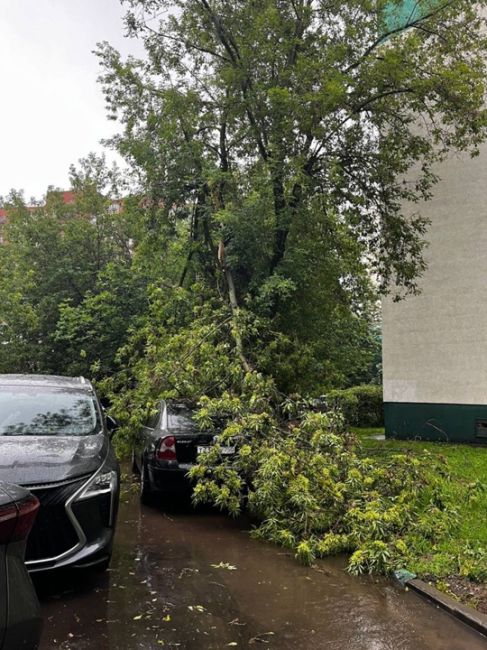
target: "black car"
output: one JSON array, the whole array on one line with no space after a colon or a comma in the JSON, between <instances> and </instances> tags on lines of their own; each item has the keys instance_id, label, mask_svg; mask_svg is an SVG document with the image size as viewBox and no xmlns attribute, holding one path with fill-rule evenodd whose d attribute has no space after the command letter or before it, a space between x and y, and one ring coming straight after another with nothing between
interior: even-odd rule
<instances>
[{"instance_id":1,"label":"black car","mask_svg":"<svg viewBox=\"0 0 487 650\"><path fill-rule=\"evenodd\" d=\"M143 426L136 440L133 453L133 470L140 474L141 500L149 503L155 495L186 496L191 494L192 487L187 473L197 461L198 455L206 450L214 443L216 434L201 432L193 419L194 411L182 402L160 401L156 411ZM235 446L224 446L219 449L223 455L234 455Z\"/></svg>"},{"instance_id":2,"label":"black car","mask_svg":"<svg viewBox=\"0 0 487 650\"><path fill-rule=\"evenodd\" d=\"M91 383L83 378L33 375L0 375L0 479L22 485L40 500L40 510L26 547L26 563L30 572L34 572L63 567L87 567L106 568L110 560L119 499L119 466L111 444L109 428L114 428L114 422L105 416Z\"/></svg>"},{"instance_id":3,"label":"black car","mask_svg":"<svg viewBox=\"0 0 487 650\"><path fill-rule=\"evenodd\" d=\"M34 650L38 646L41 629L41 619L37 597L24 563L24 558L26 539L30 531L39 508L39 501L24 489L14 485L0 482L0 650Z\"/></svg>"}]
</instances>

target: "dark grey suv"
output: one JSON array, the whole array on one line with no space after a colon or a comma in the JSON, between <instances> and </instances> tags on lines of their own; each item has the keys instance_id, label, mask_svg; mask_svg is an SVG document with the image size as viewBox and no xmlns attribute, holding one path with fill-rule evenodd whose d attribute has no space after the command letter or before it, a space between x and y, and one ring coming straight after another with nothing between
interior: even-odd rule
<instances>
[{"instance_id":1,"label":"dark grey suv","mask_svg":"<svg viewBox=\"0 0 487 650\"><path fill-rule=\"evenodd\" d=\"M40 500L40 510L27 544L26 561L29 571L34 572L62 567L89 567L106 568L110 560L119 499L119 466L110 442L110 421L105 416L91 383L83 378L31 375L0 375L0 479L22 485Z\"/></svg>"},{"instance_id":2,"label":"dark grey suv","mask_svg":"<svg viewBox=\"0 0 487 650\"><path fill-rule=\"evenodd\" d=\"M39 508L39 503L37 499L20 487L0 482L0 650L34 650L38 646L41 629L41 621L38 601L31 581L24 564L25 543Z\"/></svg>"}]
</instances>

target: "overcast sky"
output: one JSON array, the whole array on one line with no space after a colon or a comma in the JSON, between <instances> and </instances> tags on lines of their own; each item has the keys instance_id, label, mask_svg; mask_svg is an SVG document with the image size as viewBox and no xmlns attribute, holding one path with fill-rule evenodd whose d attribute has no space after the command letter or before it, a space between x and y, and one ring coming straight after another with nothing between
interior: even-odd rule
<instances>
[{"instance_id":1,"label":"overcast sky","mask_svg":"<svg viewBox=\"0 0 487 650\"><path fill-rule=\"evenodd\" d=\"M6 194L12 188L24 190L26 197L41 198L49 185L68 188L68 166L91 151L101 152L100 138L110 137L117 126L106 119L101 89L96 80L100 70L96 57L91 53L98 41L106 40L124 52L137 51L134 42L124 39L122 19L124 12L119 0L0 0L0 196ZM108 157L113 160L114 155L109 152Z\"/></svg>"}]
</instances>

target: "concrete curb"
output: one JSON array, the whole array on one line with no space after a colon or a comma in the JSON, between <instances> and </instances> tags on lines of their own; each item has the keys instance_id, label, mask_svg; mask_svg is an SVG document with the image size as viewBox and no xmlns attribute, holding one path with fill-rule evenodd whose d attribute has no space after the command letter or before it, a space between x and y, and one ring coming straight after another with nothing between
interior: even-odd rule
<instances>
[{"instance_id":1,"label":"concrete curb","mask_svg":"<svg viewBox=\"0 0 487 650\"><path fill-rule=\"evenodd\" d=\"M429 584L419 579L412 579L406 582L406 586L439 607L445 610L453 616L470 626L481 634L487 636L487 615L481 613L468 606L462 604L453 599Z\"/></svg>"}]
</instances>

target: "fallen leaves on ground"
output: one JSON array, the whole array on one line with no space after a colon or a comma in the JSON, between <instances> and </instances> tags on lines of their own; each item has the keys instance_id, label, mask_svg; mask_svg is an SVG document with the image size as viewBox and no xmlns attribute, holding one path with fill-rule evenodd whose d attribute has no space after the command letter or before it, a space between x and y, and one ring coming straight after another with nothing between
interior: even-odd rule
<instances>
[{"instance_id":1,"label":"fallen leaves on ground","mask_svg":"<svg viewBox=\"0 0 487 650\"><path fill-rule=\"evenodd\" d=\"M232 571L237 570L237 567L228 563L221 562L218 564L211 564L211 567L219 569L224 569Z\"/></svg>"},{"instance_id":2,"label":"fallen leaves on ground","mask_svg":"<svg viewBox=\"0 0 487 650\"><path fill-rule=\"evenodd\" d=\"M274 636L274 632L271 631L269 632L262 633L250 639L248 643L251 645L257 643L269 644L269 639L265 637Z\"/></svg>"},{"instance_id":3,"label":"fallen leaves on ground","mask_svg":"<svg viewBox=\"0 0 487 650\"><path fill-rule=\"evenodd\" d=\"M204 606L200 605L189 605L188 608L191 611L197 611L201 613L206 611L206 609Z\"/></svg>"}]
</instances>

